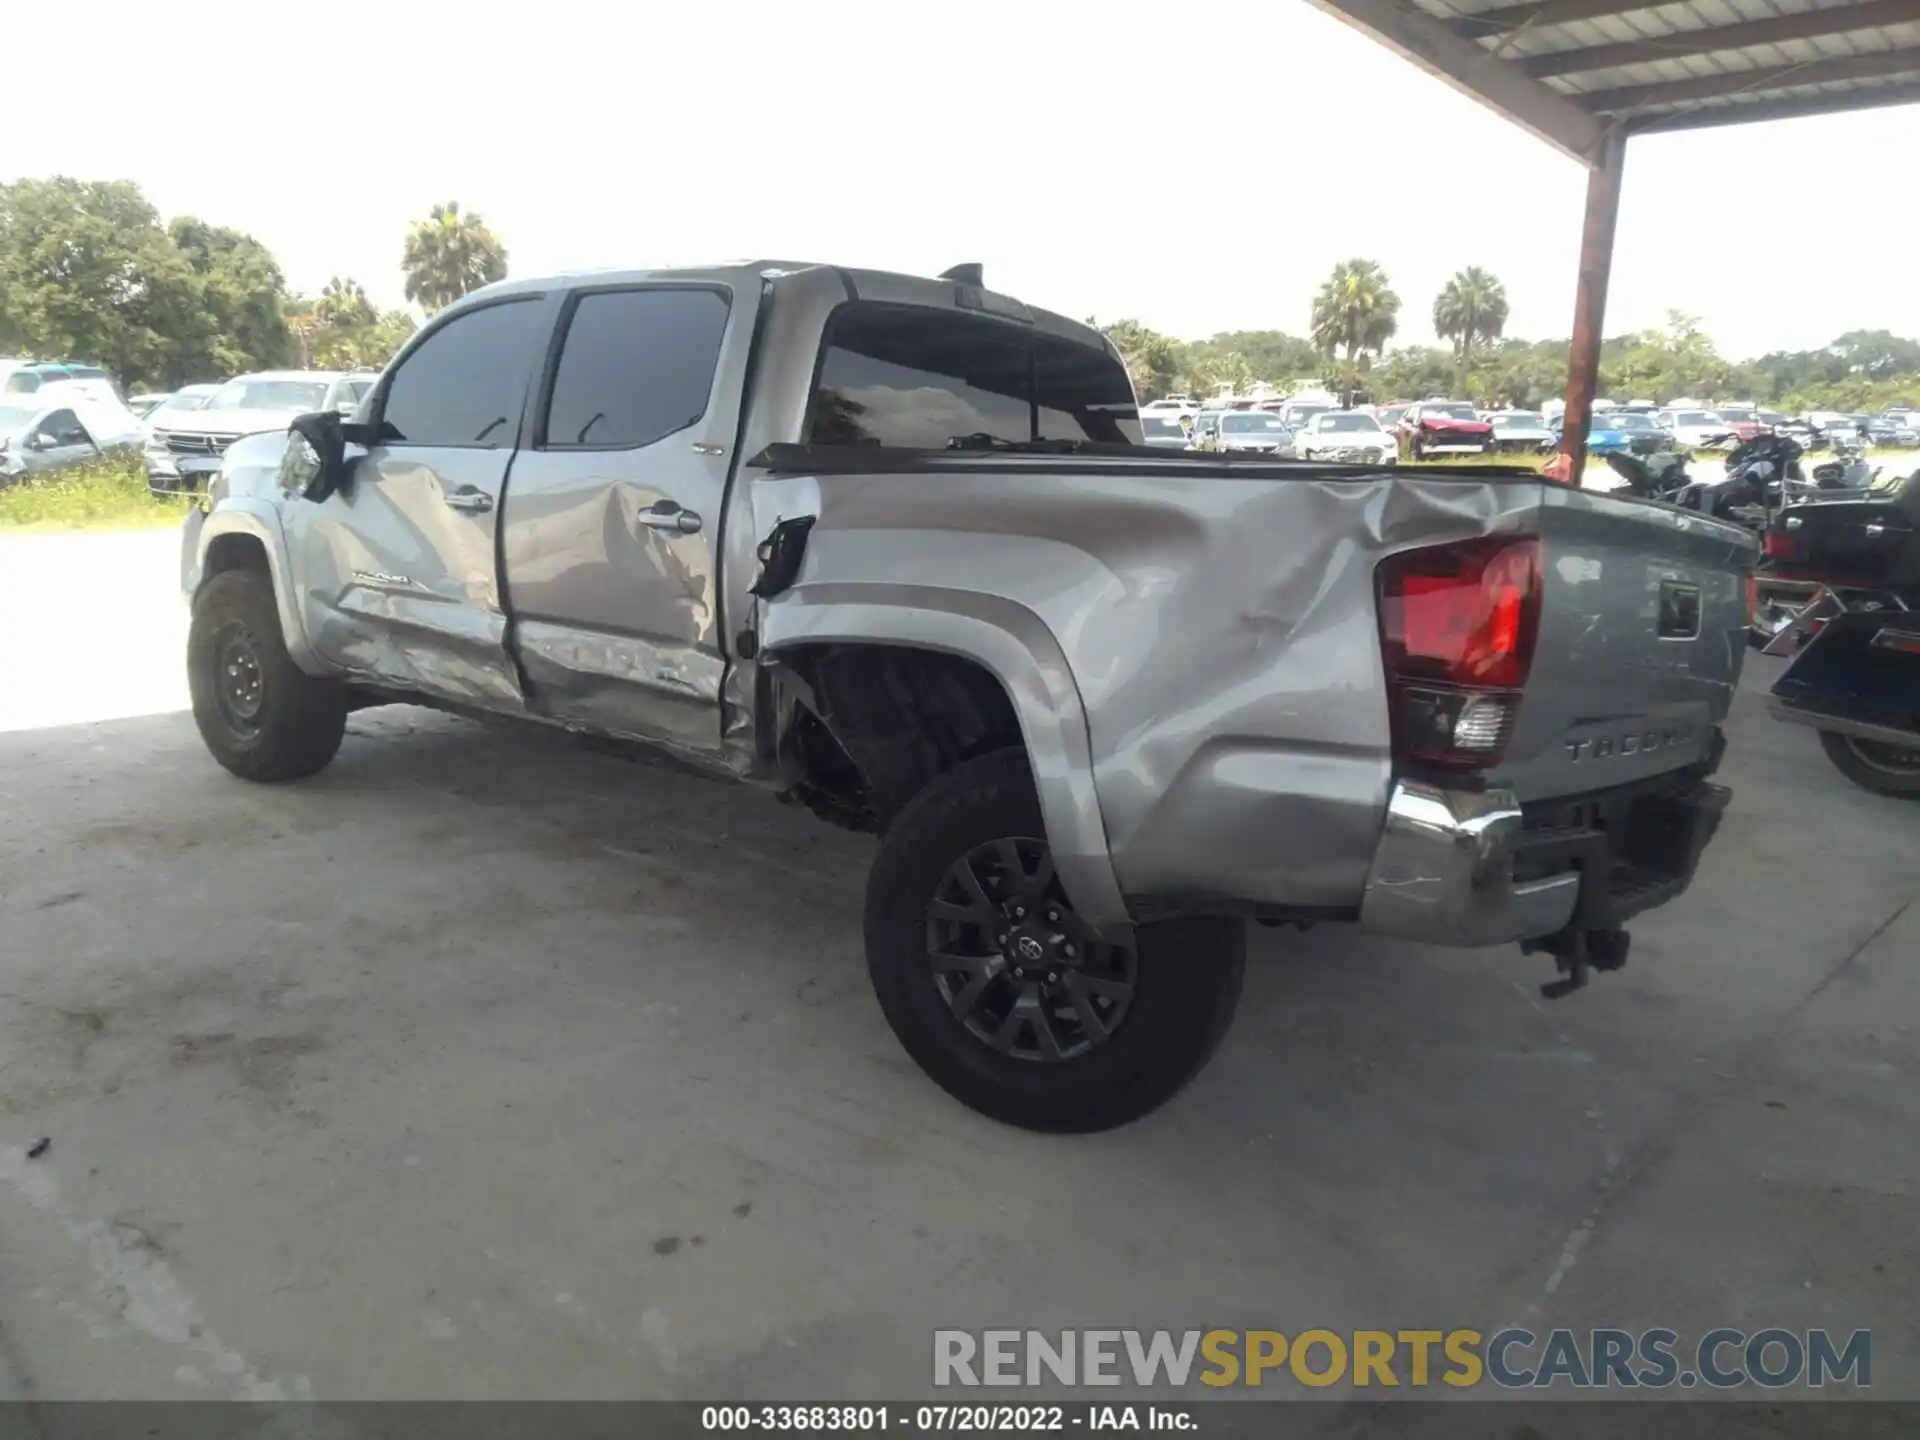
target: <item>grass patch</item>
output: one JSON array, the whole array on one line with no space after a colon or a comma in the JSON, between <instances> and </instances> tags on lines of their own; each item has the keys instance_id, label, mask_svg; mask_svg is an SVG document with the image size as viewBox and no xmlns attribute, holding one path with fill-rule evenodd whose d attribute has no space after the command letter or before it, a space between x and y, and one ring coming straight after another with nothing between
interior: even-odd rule
<instances>
[{"instance_id":1,"label":"grass patch","mask_svg":"<svg viewBox=\"0 0 1920 1440\"><path fill-rule=\"evenodd\" d=\"M150 528L180 524L193 502L185 497L155 497L148 492L144 463L137 452L124 452L58 471L15 478L0 484L0 529L46 531Z\"/></svg>"}]
</instances>

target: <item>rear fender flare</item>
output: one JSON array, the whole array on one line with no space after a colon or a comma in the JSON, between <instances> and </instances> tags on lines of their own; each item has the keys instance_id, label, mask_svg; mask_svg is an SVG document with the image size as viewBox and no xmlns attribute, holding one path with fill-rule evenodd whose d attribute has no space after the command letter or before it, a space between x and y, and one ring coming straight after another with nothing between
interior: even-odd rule
<instances>
[{"instance_id":1,"label":"rear fender flare","mask_svg":"<svg viewBox=\"0 0 1920 1440\"><path fill-rule=\"evenodd\" d=\"M759 651L765 661L778 660L781 650L824 643L890 645L948 653L980 665L997 679L1011 700L1032 770L1057 873L1075 907L1090 924L1104 929L1132 923L1113 868L1094 780L1088 726L1083 702L1064 652L1044 622L1028 608L1001 597L941 588L889 584L882 595L869 585L813 583L763 604Z\"/></svg>"}]
</instances>

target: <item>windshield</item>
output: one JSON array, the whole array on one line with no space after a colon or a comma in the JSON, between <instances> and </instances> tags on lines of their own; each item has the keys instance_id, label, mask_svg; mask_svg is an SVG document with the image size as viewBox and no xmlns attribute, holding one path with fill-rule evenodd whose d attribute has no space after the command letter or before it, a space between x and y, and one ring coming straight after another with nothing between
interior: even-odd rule
<instances>
[{"instance_id":1,"label":"windshield","mask_svg":"<svg viewBox=\"0 0 1920 1440\"><path fill-rule=\"evenodd\" d=\"M1296 424L1304 424L1314 417L1328 412L1333 407L1313 405L1297 405L1290 408L1289 413L1292 421Z\"/></svg>"},{"instance_id":2,"label":"windshield","mask_svg":"<svg viewBox=\"0 0 1920 1440\"><path fill-rule=\"evenodd\" d=\"M0 407L0 433L12 433L24 428L39 411L23 407Z\"/></svg>"},{"instance_id":3,"label":"windshield","mask_svg":"<svg viewBox=\"0 0 1920 1440\"><path fill-rule=\"evenodd\" d=\"M1545 428L1542 414L1538 412L1514 411L1516 412L1505 412L1494 417L1494 423L1514 428Z\"/></svg>"},{"instance_id":4,"label":"windshield","mask_svg":"<svg viewBox=\"0 0 1920 1440\"><path fill-rule=\"evenodd\" d=\"M1285 431L1287 427L1278 416L1255 412L1237 412L1222 416L1220 427L1223 433L1272 433Z\"/></svg>"},{"instance_id":5,"label":"windshield","mask_svg":"<svg viewBox=\"0 0 1920 1440\"><path fill-rule=\"evenodd\" d=\"M1322 432L1340 431L1345 432L1371 432L1380 429L1377 423L1371 416L1355 413L1353 414L1326 414L1319 419L1319 427Z\"/></svg>"},{"instance_id":6,"label":"windshield","mask_svg":"<svg viewBox=\"0 0 1920 1440\"><path fill-rule=\"evenodd\" d=\"M1721 423L1718 417L1705 412L1691 411L1680 413L1674 417L1677 424L1692 425L1707 425Z\"/></svg>"},{"instance_id":7,"label":"windshield","mask_svg":"<svg viewBox=\"0 0 1920 1440\"><path fill-rule=\"evenodd\" d=\"M1650 416L1636 412L1615 412L1609 419L1595 421L1598 425L1623 431L1652 431L1658 428Z\"/></svg>"},{"instance_id":8,"label":"windshield","mask_svg":"<svg viewBox=\"0 0 1920 1440\"><path fill-rule=\"evenodd\" d=\"M1143 434L1148 438L1184 438L1184 431L1176 421L1149 414L1142 417Z\"/></svg>"},{"instance_id":9,"label":"windshield","mask_svg":"<svg viewBox=\"0 0 1920 1440\"><path fill-rule=\"evenodd\" d=\"M324 404L328 389L327 381L242 379L230 381L213 394L201 408L222 409L316 411Z\"/></svg>"},{"instance_id":10,"label":"windshield","mask_svg":"<svg viewBox=\"0 0 1920 1440\"><path fill-rule=\"evenodd\" d=\"M166 414L181 413L195 411L205 408L212 396L210 392L196 395L173 395L152 408L150 418Z\"/></svg>"},{"instance_id":11,"label":"windshield","mask_svg":"<svg viewBox=\"0 0 1920 1440\"><path fill-rule=\"evenodd\" d=\"M1423 407L1423 414L1437 416L1469 421L1477 419L1476 413L1471 405L1464 403L1430 405Z\"/></svg>"}]
</instances>

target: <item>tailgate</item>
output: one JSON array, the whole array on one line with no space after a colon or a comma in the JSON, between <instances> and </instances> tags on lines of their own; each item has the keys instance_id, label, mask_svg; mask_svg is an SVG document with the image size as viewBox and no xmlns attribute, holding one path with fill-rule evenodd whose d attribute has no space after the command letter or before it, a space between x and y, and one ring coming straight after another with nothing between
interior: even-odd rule
<instances>
[{"instance_id":1,"label":"tailgate","mask_svg":"<svg viewBox=\"0 0 1920 1440\"><path fill-rule=\"evenodd\" d=\"M1511 737L1491 782L1509 786L1522 802L1607 789L1684 767L1709 756L1748 651L1745 576L1758 558L1758 540L1745 530L1678 507L1544 484L1534 530L1541 537L1542 611L1534 657Z\"/></svg>"}]
</instances>

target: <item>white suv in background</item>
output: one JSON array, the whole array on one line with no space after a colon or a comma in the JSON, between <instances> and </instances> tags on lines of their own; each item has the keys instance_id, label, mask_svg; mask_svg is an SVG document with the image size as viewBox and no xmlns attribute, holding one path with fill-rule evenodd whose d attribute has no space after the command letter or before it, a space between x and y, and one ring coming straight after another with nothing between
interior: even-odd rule
<instances>
[{"instance_id":1,"label":"white suv in background","mask_svg":"<svg viewBox=\"0 0 1920 1440\"><path fill-rule=\"evenodd\" d=\"M351 413L376 382L379 375L369 372L271 371L239 376L220 386L199 410L179 412L157 411L144 450L149 488L156 493L198 493L218 467L227 447L245 435L283 430L298 415L328 410Z\"/></svg>"}]
</instances>

